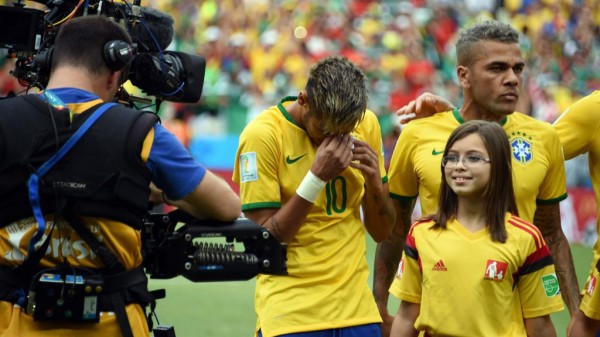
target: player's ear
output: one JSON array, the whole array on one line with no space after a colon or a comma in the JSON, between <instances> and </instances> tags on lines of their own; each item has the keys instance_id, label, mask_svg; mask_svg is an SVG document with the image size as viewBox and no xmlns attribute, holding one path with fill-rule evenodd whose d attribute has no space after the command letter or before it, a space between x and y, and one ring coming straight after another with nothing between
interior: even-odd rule
<instances>
[{"instance_id":1,"label":"player's ear","mask_svg":"<svg viewBox=\"0 0 600 337\"><path fill-rule=\"evenodd\" d=\"M308 96L305 90L302 90L298 95L298 97L297 101L299 105L304 106L308 105Z\"/></svg>"},{"instance_id":2,"label":"player's ear","mask_svg":"<svg viewBox=\"0 0 600 337\"><path fill-rule=\"evenodd\" d=\"M470 86L470 69L467 67L460 65L462 66L458 66L456 72L457 72L457 76L460 84L462 88L469 88Z\"/></svg>"}]
</instances>

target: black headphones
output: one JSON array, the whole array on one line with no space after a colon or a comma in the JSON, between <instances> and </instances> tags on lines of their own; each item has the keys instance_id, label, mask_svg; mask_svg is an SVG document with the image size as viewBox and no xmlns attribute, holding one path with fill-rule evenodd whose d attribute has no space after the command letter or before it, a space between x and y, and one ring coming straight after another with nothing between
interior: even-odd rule
<instances>
[{"instance_id":1,"label":"black headphones","mask_svg":"<svg viewBox=\"0 0 600 337\"><path fill-rule=\"evenodd\" d=\"M103 50L103 59L108 68L113 71L117 71L122 69L133 59L136 54L135 49L131 45L124 41L120 40L112 40L104 44Z\"/></svg>"},{"instance_id":2,"label":"black headphones","mask_svg":"<svg viewBox=\"0 0 600 337\"><path fill-rule=\"evenodd\" d=\"M126 42L121 40L112 40L105 43L102 52L103 59L107 67L112 71L117 71L122 69L135 57L136 53L135 48ZM39 52L34 58L34 62L39 72L48 74L52 64L52 56L54 47L50 48Z\"/></svg>"}]
</instances>

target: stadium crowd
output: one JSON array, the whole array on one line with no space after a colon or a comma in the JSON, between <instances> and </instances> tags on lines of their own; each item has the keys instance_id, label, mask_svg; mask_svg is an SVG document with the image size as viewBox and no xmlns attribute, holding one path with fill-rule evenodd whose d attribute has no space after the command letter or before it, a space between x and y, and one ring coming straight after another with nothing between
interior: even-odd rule
<instances>
[{"instance_id":1,"label":"stadium crowd","mask_svg":"<svg viewBox=\"0 0 600 337\"><path fill-rule=\"evenodd\" d=\"M283 199L276 188L266 204L254 191L271 189L256 187L257 174L256 149L270 154L261 138L265 129L255 117L282 97L297 95L283 99L279 107L273 109L284 123L290 120L279 115L279 109L288 111L293 120L306 130L312 144L320 144L333 133L346 135L332 141L339 157L344 157L347 163L358 160L362 173L353 172L354 176L342 177L343 205L337 214L352 215L356 230L363 231L358 214L363 200L372 211L364 213L369 234L377 241L385 239L393 229L386 225L394 222L394 212L382 212L383 202L388 196L386 170L382 167L388 165L399 135L410 135L410 127L403 131L394 112L424 92L434 92L461 106L462 90L458 84L454 56L459 29L491 17L508 23L519 31L521 45L513 44L513 49L523 51L527 65L523 80L524 85L516 110L545 122L553 122L573 103L600 87L600 4L595 0L412 0L408 1L336 0L332 1L300 0L209 0L197 2L186 1L148 0L143 6L156 8L174 16L176 35L169 48L187 53L202 55L206 60L203 98L196 104L165 103L159 113L165 126L187 146L194 138L215 135L241 136L233 179L237 183L254 182L245 189L241 188L242 208L248 218L260 224L270 223L272 233L283 241L290 242L290 252L302 252L311 243L313 227L302 232L298 229L322 190L345 166L323 178L315 176L312 165L307 178L319 188L304 188L304 179L298 190L289 189ZM376 115L351 121L346 130L329 133L323 131L318 118L313 120L311 108L305 92L306 75L313 64L349 61L331 55L343 55L366 73L369 97L368 106ZM552 209L535 204L535 210L545 210L544 240L557 242L555 233L561 232L558 200L567 198L563 184L546 198ZM260 309L273 307L258 293L259 336L285 333L290 323L270 324L271 314ZM0 96L23 91L17 80L8 74L15 65L0 54ZM442 160L442 167L454 167L462 161L463 168L495 161L454 150L448 157L449 143ZM580 159L570 164L569 185L574 186L590 186L589 175ZM349 137L351 127L369 123L365 130L375 130L380 122L383 147L378 132L364 132L367 142ZM106 79L113 84L103 97L112 98L123 78L116 72L125 69L123 64L119 69L111 71ZM366 196L364 200L353 199L354 208L346 208L346 180L360 187L354 196ZM563 175L560 145L556 136L552 163L560 163L560 174L550 177L551 182L561 183ZM378 325L377 309L372 302L369 312L360 315L367 325ZM286 136L288 144L301 144L290 137L291 132L276 127L269 132ZM285 288L305 290L312 287L312 279L306 287L283 283L285 287L274 292L290 294ZM332 242L337 240L336 223L332 222L326 238ZM361 246L350 260L363 260L364 250ZM409 220L412 209L396 207L396 214L404 213ZM598 275L595 271L587 292L591 295ZM162 201L167 202L175 194L162 190ZM62 86L64 82L50 82L47 92ZM328 195L320 201L328 206L337 205ZM290 258L290 275L299 271L292 268L301 265ZM363 238L350 233L343 236L364 243ZM361 77L353 81L335 80L347 85L362 82ZM277 170L273 170L270 183L269 187L275 186ZM323 94L340 95L340 90L324 90ZM567 269L563 260L562 270L557 267L557 274L565 275ZM539 324L546 325L549 321L549 310ZM577 311L578 303L571 301L571 314ZM308 326L314 318L306 314L306 321L301 324ZM53 70L53 78L63 79L62 73ZM187 159L192 159L183 146L178 146ZM371 303L367 286L360 288ZM562 256L552 251L553 256L571 259L570 253ZM304 237L310 239L300 244L292 240ZM314 221L315 229L322 230L321 221ZM371 223L384 224L383 228L370 228ZM493 272L485 272L494 280L496 271L494 263ZM246 130L257 124L254 131L241 131L254 120ZM307 153L295 159L286 158L287 163L292 164ZM283 178L299 178L284 171ZM348 241L343 247L355 247L354 242ZM136 87L128 86L129 91L138 94ZM469 107L469 96L465 94L465 107ZM465 177L453 178L448 173L447 178L465 181ZM349 322L355 318L352 313L345 318ZM71 63L66 62L63 69L70 70ZM296 166L297 170L304 172L307 167ZM178 162L168 156L166 163ZM281 159L273 155L272 162L276 163ZM336 188L335 181L325 190ZM330 73L325 72L322 78L331 78ZM565 236L563 248L569 251ZM366 268L359 266L363 273L366 280ZM577 286L571 288L577 298ZM162 133L165 137L174 138L168 133ZM522 67L518 64L519 80ZM551 143L550 138L538 137ZM355 292L353 288L348 288L347 293ZM337 100L325 98L326 103ZM317 262L308 265L321 267ZM290 303L284 299L275 302ZM571 284L577 283L573 275ZM323 254L313 254L320 259ZM543 171L538 177L547 176ZM503 175L496 175L499 182ZM332 167L324 164L316 167ZM537 193L532 199L539 200ZM288 186L297 186L295 181Z\"/></svg>"},{"instance_id":2,"label":"stadium crowd","mask_svg":"<svg viewBox=\"0 0 600 337\"><path fill-rule=\"evenodd\" d=\"M328 1L306 0L209 0L198 2L174 0L147 0L141 4L169 13L176 19L175 36L170 49L204 56L207 61L203 98L197 105L165 103L161 111L165 124L185 143L195 137L209 135L237 135L255 115L283 96L297 94L303 84L303 76L315 61L327 55L343 55L359 65L369 78L369 106L379 117L388 161L400 130L394 112L424 91L436 92L460 105L460 91L454 70L454 45L459 27L491 17L510 23L522 33L521 42L527 64L519 111L551 123L559 114L579 98L600 87L600 3L592 0L412 0L408 1L340 0ZM0 95L24 90L8 73L13 64L0 53ZM587 172L578 172L587 165L573 165L568 183L575 186L587 185Z\"/></svg>"}]
</instances>

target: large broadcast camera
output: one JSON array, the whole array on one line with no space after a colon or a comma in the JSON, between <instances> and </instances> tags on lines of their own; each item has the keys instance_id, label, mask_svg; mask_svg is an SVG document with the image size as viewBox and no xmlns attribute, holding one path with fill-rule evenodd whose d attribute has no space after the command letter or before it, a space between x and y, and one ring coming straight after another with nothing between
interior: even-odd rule
<instances>
[{"instance_id":1,"label":"large broadcast camera","mask_svg":"<svg viewBox=\"0 0 600 337\"><path fill-rule=\"evenodd\" d=\"M212 220L198 220L180 210L165 214L161 213L149 214L144 220L142 231L142 240L144 255L144 268L152 279L169 279L180 275L194 282L248 280L259 274L287 275L286 254L287 246L281 243L266 229L247 219L241 218L232 223L225 223Z\"/></svg>"},{"instance_id":2,"label":"large broadcast camera","mask_svg":"<svg viewBox=\"0 0 600 337\"><path fill-rule=\"evenodd\" d=\"M23 86L43 88L47 85L50 73L50 60L55 37L61 25L76 16L99 15L108 16L124 26L133 40L136 54L131 63L130 73L128 77L132 84L148 95L156 98L157 108L162 100L175 102L192 103L198 102L202 92L206 61L200 56L165 50L170 44L174 36L173 17L155 9L140 6L140 0L136 0L132 6L126 2L117 3L112 1L96 0L33 0L49 8L45 11L26 7L18 0L13 7L0 6L0 48L8 48L8 58L16 59L15 69L10 72ZM119 99L128 102L131 107L135 101L149 103L148 99L131 96L122 89Z\"/></svg>"}]
</instances>

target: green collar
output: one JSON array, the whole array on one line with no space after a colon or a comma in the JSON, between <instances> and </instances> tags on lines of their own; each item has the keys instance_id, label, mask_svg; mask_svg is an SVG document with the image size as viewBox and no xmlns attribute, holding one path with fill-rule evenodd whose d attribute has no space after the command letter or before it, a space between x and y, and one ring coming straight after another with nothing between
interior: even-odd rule
<instances>
[{"instance_id":1,"label":"green collar","mask_svg":"<svg viewBox=\"0 0 600 337\"><path fill-rule=\"evenodd\" d=\"M462 124L466 122L461 114L460 115L459 108L454 108L452 111L453 114L455 118L459 123L460 124ZM508 120L508 116L506 116L500 121L500 125L504 126Z\"/></svg>"},{"instance_id":2,"label":"green collar","mask_svg":"<svg viewBox=\"0 0 600 337\"><path fill-rule=\"evenodd\" d=\"M285 108L283 105L283 103L297 100L297 96L288 96L286 97L285 97L279 102L277 106L278 108L285 118L293 124L299 127L299 126L289 113Z\"/></svg>"}]
</instances>

